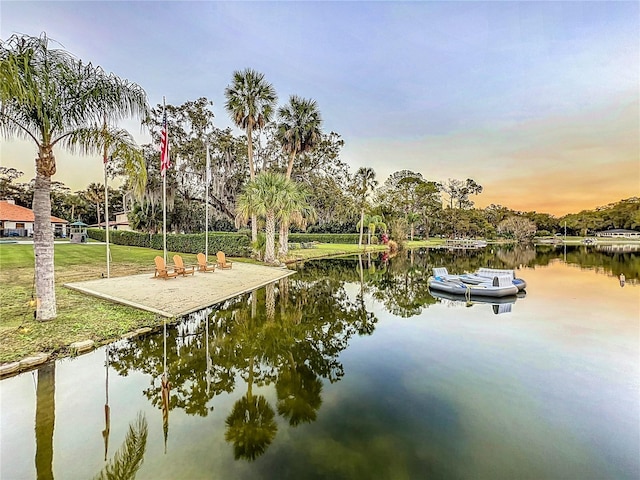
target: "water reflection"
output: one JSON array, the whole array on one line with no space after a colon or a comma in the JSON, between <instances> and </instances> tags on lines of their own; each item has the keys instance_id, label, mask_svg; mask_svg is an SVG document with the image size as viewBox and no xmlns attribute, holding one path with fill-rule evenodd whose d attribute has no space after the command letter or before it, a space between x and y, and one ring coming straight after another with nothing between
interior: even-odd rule
<instances>
[{"instance_id":1,"label":"water reflection","mask_svg":"<svg viewBox=\"0 0 640 480\"><path fill-rule=\"evenodd\" d=\"M560 249L542 247L532 260L529 248L484 251L447 251L427 249L399 253L396 257L374 254L305 263L295 275L164 326L160 332L116 343L100 352L95 368L59 366L56 392L56 364L45 365L37 373L37 388L7 401L0 439L7 445L29 437L28 460L14 460L0 473L3 478L53 478L55 465L58 478L87 478L101 470L101 478L132 478L137 470L143 478L201 478L211 472L232 478L282 478L282 465L302 479L311 468L324 478L349 478L353 470L368 478L382 471L416 478L428 470L443 478L468 477L471 471L481 471L477 478L513 478L495 472L521 474L550 456L547 439L558 434L554 465L541 467L539 478L576 478L589 469L619 479L637 471L625 445L635 445L630 433L619 427L637 419L636 396L629 395L629 378L637 378L637 366L627 360L637 354L637 318L630 318L630 298L638 280L638 263L633 254L605 252L578 246ZM426 281L435 265L459 272L485 267L526 269L521 276L532 282L528 298L468 300L428 292ZM604 466L587 454L604 451L615 460ZM23 399L35 396L28 412L21 411ZM79 413L88 425L68 426ZM124 442L108 462L109 451L124 438ZM623 291L618 284L621 270L628 284ZM91 353L70 362L91 363ZM76 455L85 455L87 466L75 463ZM27 429L20 429L18 416L28 419ZM486 452L487 437L497 453ZM74 397L73 406L61 399ZM56 454L54 465L54 422Z\"/></svg>"},{"instance_id":2,"label":"water reflection","mask_svg":"<svg viewBox=\"0 0 640 480\"><path fill-rule=\"evenodd\" d=\"M111 418L110 414L109 397L109 354L110 348L108 345L105 349L105 403L104 407L105 423L105 427L102 433L103 438L104 442L104 460L107 460L109 440Z\"/></svg>"},{"instance_id":3,"label":"water reflection","mask_svg":"<svg viewBox=\"0 0 640 480\"><path fill-rule=\"evenodd\" d=\"M36 447L35 461L37 478L41 480L53 479L53 438L55 419L55 379L56 365L54 361L39 368L37 376L35 427Z\"/></svg>"},{"instance_id":4,"label":"water reflection","mask_svg":"<svg viewBox=\"0 0 640 480\"><path fill-rule=\"evenodd\" d=\"M512 309L512 306L518 298L523 298L527 295L523 292L519 292L519 295L510 296L498 298L488 298L479 297L467 298L462 295L455 295L444 292L434 290L430 290L430 294L435 298L439 300L442 304L453 307L472 307L475 305L486 305L490 306L495 314L511 313Z\"/></svg>"},{"instance_id":5,"label":"water reflection","mask_svg":"<svg viewBox=\"0 0 640 480\"><path fill-rule=\"evenodd\" d=\"M145 416L141 413L139 413L136 420L130 424L124 442L113 457L94 479L107 480L115 479L122 480L133 480L141 466L145 455L148 432L147 422Z\"/></svg>"},{"instance_id":6,"label":"water reflection","mask_svg":"<svg viewBox=\"0 0 640 480\"><path fill-rule=\"evenodd\" d=\"M275 385L277 397L277 412L292 427L315 420L321 403L322 378L335 383L345 374L339 357L353 335L372 333L377 319L373 313L367 311L361 297L351 298L345 289L345 282L340 276L346 269L346 263L338 262L337 273L325 271L320 262L317 269L301 272L295 282L288 278L190 316L176 325L165 325L162 345L157 334L135 339L113 348L111 366L122 376L136 369L152 377L151 386L142 392L153 405L162 409L166 447L169 411L178 408L188 414L206 417L213 408L209 406L214 396L235 391L240 380L246 384L246 394L236 401L226 420L225 439L232 444L236 458L252 460L263 454L276 435L275 409L264 396L253 392L254 385L264 386ZM355 276L357 262L350 260L348 264Z\"/></svg>"}]
</instances>

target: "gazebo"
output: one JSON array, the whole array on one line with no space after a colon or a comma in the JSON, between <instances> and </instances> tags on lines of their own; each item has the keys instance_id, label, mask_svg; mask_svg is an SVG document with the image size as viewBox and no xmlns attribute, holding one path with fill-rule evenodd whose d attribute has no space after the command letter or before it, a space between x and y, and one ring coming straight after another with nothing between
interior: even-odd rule
<instances>
[{"instance_id":1,"label":"gazebo","mask_svg":"<svg viewBox=\"0 0 640 480\"><path fill-rule=\"evenodd\" d=\"M87 229L88 225L80 221L75 222L70 224L70 243L86 243L88 238Z\"/></svg>"}]
</instances>

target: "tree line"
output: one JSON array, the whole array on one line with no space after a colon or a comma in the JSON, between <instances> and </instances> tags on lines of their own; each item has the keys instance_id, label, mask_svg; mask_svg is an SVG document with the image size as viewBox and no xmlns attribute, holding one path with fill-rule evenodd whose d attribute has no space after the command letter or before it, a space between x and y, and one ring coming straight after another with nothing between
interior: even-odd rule
<instances>
[{"instance_id":1,"label":"tree line","mask_svg":"<svg viewBox=\"0 0 640 480\"><path fill-rule=\"evenodd\" d=\"M310 193L309 201L315 212L315 221L307 225L305 231L312 233L358 233L362 225L364 243L370 243L393 226L397 235L407 239L427 238L435 236L496 238L501 237L514 237L514 232L526 231L528 235L544 236L559 233L570 235L588 235L615 228L626 229L640 229L640 197L633 197L588 210L557 217L549 214L532 211L516 211L500 205L490 205L484 208L475 208L467 193L452 193L452 186L466 184L465 181L451 179L445 182L424 179L420 173L404 170L391 174L379 188L373 171L368 172L370 187L362 188L364 169L351 175L348 166L339 159L339 148L344 142L337 133L332 132L323 139L323 149L333 145L334 160L326 164L314 163L316 172L299 176ZM224 167L211 176L209 203L211 231L236 231L235 216L236 201L249 178L241 167L246 164L246 140L232 135L228 128L223 135L238 145L236 154L211 155L212 171L223 163ZM185 159L179 159L180 166L169 173L168 194L170 206L167 219L170 231L189 233L203 232L205 227L204 188L198 177L204 176L204 170L200 175L194 174ZM117 213L127 212L130 224L137 230L158 233L162 226L161 183L156 151L151 151L146 165L148 178L143 201L135 200L126 182L117 188L108 186L110 221L114 221ZM94 182L82 190L74 191L62 183L53 181L51 185L52 215L72 221L79 220L91 225L104 222L104 186ZM24 174L15 168L0 166L0 198L11 198L19 205L32 209L34 180L22 183L15 181ZM302 231L299 225L291 225L291 231ZM263 153L257 153L262 163Z\"/></svg>"}]
</instances>

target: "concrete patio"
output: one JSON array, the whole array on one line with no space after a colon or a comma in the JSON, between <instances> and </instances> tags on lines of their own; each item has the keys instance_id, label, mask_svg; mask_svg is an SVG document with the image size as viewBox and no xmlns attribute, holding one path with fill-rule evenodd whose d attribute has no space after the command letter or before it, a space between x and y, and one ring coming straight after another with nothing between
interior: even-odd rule
<instances>
[{"instance_id":1,"label":"concrete patio","mask_svg":"<svg viewBox=\"0 0 640 480\"><path fill-rule=\"evenodd\" d=\"M249 292L295 273L296 272L285 268L263 266L245 263L234 262L232 268L223 270L216 268L215 272L197 272L193 275L182 276L166 279L154 278L152 273L63 284L66 287L93 296L148 311L166 317L178 317L204 308L244 293Z\"/></svg>"}]
</instances>

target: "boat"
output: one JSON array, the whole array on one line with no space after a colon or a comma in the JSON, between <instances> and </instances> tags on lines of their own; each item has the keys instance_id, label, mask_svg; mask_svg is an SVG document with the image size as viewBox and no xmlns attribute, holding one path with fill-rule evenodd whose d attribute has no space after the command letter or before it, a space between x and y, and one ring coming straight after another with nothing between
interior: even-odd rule
<instances>
[{"instance_id":1,"label":"boat","mask_svg":"<svg viewBox=\"0 0 640 480\"><path fill-rule=\"evenodd\" d=\"M469 239L446 239L445 242L445 247L451 250L454 249L474 249L483 248L487 246L487 242L483 240Z\"/></svg>"},{"instance_id":2,"label":"boat","mask_svg":"<svg viewBox=\"0 0 640 480\"><path fill-rule=\"evenodd\" d=\"M499 298L509 296L515 296L518 292L518 287L513 284L511 276L505 275L499 275L491 279L487 279L482 283L475 284L463 283L460 279L452 278L447 278L440 276L433 276L429 278L427 284L430 289L456 295L461 295L467 298L478 297L488 297Z\"/></svg>"},{"instance_id":3,"label":"boat","mask_svg":"<svg viewBox=\"0 0 640 480\"><path fill-rule=\"evenodd\" d=\"M458 277L462 282L474 285L482 283L492 279L496 276L501 275L506 275L511 276L512 282L518 289L518 291L522 291L527 287L525 279L515 277L515 270L503 269L479 268L477 272L458 275Z\"/></svg>"},{"instance_id":4,"label":"boat","mask_svg":"<svg viewBox=\"0 0 640 480\"><path fill-rule=\"evenodd\" d=\"M466 284L473 285L479 285L488 282L493 281L494 278L501 275L506 275L511 277L513 285L517 287L519 291L524 291L526 287L526 283L524 279L515 277L515 270L503 269L480 268L476 273L454 274L449 274L445 267L435 267L433 270L434 277L438 278L442 278L447 280L460 281Z\"/></svg>"}]
</instances>

